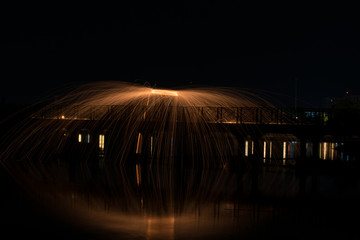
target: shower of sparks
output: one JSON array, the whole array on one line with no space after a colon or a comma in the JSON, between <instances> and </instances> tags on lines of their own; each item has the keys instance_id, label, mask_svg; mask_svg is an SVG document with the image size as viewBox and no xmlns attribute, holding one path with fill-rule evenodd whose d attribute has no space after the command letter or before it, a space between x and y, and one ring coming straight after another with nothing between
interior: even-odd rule
<instances>
[{"instance_id":1,"label":"shower of sparks","mask_svg":"<svg viewBox=\"0 0 360 240\"><path fill-rule=\"evenodd\" d=\"M134 153L139 157L148 158L152 164L163 160L168 164L173 164L175 160L185 158L201 166L225 166L226 158L236 152L238 147L235 136L216 123L235 123L237 114L236 108L240 107L247 108L265 106L269 106L268 102L249 92L226 88L193 88L176 90L153 89L138 85L121 82L102 82L85 85L35 113L29 121L15 131L16 138L3 154L7 159L20 151L28 153L23 156L15 155L22 160L38 156L45 158L61 154L65 151L78 152L83 158L90 156L90 152L101 152L101 156L107 156L111 161L122 164L133 160ZM106 143L102 142L91 144L99 139L100 135L106 137ZM85 137L79 141L79 136Z\"/></svg>"},{"instance_id":2,"label":"shower of sparks","mask_svg":"<svg viewBox=\"0 0 360 240\"><path fill-rule=\"evenodd\" d=\"M193 216L193 209L198 208L198 198L208 204L209 196L219 199L218 195L234 178L225 174L224 168L229 165L230 158L244 150L238 138L221 123L231 124L238 123L239 108L250 109L247 113L242 112L242 122L256 115L251 108L272 106L254 94L249 92L226 88L195 88L171 90L154 89L122 82L102 82L88 84L68 94L64 97L36 112L13 129L3 139L12 139L0 153L0 162L16 181L37 196L42 196L48 205L58 204L56 210L70 217L74 214L85 223L93 224L91 219L102 220L95 225L102 229L116 230L120 226L128 232L135 232L149 239L174 239L175 220L192 228L189 218L183 218L181 214L177 214L178 209ZM78 176L91 177L87 163L96 163L106 174L98 174L105 178L98 181L83 181L91 184L92 193L100 193L83 199L85 195L57 188L62 183L68 184L67 164L80 163ZM208 170L216 166L222 169L213 181L208 179L214 176L212 171L201 173L201 178L197 178L194 174L184 174L186 187L185 196L187 208L178 208L178 198L175 187L179 177L170 170L176 168L172 166L184 166L190 169L200 168ZM254 141L246 140L245 156L254 155ZM112 195L104 194L102 184L106 184ZM49 183L56 183L55 187L48 188ZM109 212L110 207L120 213ZM202 223L209 223L206 216ZM106 211L102 210L105 205L109 207ZM215 183L209 188L209 182ZM17 167L16 163L20 163L21 168ZM111 179L112 173L117 178Z\"/></svg>"}]
</instances>

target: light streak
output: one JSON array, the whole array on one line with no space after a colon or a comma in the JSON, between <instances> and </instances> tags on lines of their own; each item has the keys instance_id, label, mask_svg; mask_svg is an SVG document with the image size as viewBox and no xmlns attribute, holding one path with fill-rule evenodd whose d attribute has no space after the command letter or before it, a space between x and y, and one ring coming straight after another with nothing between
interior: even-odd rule
<instances>
[{"instance_id":1,"label":"light streak","mask_svg":"<svg viewBox=\"0 0 360 240\"><path fill-rule=\"evenodd\" d=\"M142 145L142 134L140 133L138 133L137 143L136 150L136 154L140 154L141 153Z\"/></svg>"},{"instance_id":2,"label":"light streak","mask_svg":"<svg viewBox=\"0 0 360 240\"><path fill-rule=\"evenodd\" d=\"M139 186L141 182L141 168L139 167L142 167L138 164L136 164L136 174L137 186Z\"/></svg>"},{"instance_id":3,"label":"light streak","mask_svg":"<svg viewBox=\"0 0 360 240\"><path fill-rule=\"evenodd\" d=\"M153 150L154 142L154 138L155 137L151 136L150 145L150 150L151 158L153 155Z\"/></svg>"}]
</instances>

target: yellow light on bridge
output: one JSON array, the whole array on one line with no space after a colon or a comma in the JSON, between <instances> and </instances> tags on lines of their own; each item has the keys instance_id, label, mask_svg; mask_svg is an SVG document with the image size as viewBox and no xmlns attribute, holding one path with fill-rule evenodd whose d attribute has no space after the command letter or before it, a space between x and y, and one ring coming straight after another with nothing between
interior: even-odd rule
<instances>
[{"instance_id":1,"label":"yellow light on bridge","mask_svg":"<svg viewBox=\"0 0 360 240\"><path fill-rule=\"evenodd\" d=\"M99 148L100 150L104 150L105 136L102 134L100 134L99 137Z\"/></svg>"},{"instance_id":2,"label":"yellow light on bridge","mask_svg":"<svg viewBox=\"0 0 360 240\"><path fill-rule=\"evenodd\" d=\"M264 141L263 148L263 158L266 158L266 141Z\"/></svg>"},{"instance_id":3,"label":"yellow light on bridge","mask_svg":"<svg viewBox=\"0 0 360 240\"><path fill-rule=\"evenodd\" d=\"M152 89L151 92L153 94L165 95L170 96L178 96L178 93L176 91L164 90L156 89Z\"/></svg>"},{"instance_id":4,"label":"yellow light on bridge","mask_svg":"<svg viewBox=\"0 0 360 240\"><path fill-rule=\"evenodd\" d=\"M246 156L250 155L248 153L249 145L248 147L249 143L249 142L247 139L245 142L245 156Z\"/></svg>"},{"instance_id":5,"label":"yellow light on bridge","mask_svg":"<svg viewBox=\"0 0 360 240\"><path fill-rule=\"evenodd\" d=\"M287 143L285 140L283 143L283 159L286 159L287 153Z\"/></svg>"}]
</instances>

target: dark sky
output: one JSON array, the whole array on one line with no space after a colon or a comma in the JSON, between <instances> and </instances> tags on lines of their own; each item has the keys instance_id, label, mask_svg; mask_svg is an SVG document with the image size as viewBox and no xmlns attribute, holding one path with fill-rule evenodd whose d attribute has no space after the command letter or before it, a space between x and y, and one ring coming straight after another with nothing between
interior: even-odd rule
<instances>
[{"instance_id":1,"label":"dark sky","mask_svg":"<svg viewBox=\"0 0 360 240\"><path fill-rule=\"evenodd\" d=\"M357 20L356 8L349 6L312 5L308 6L288 5L259 5L251 6L239 5L234 2L230 4L213 4L202 2L188 1L190 2L164 5L151 3L112 7L100 10L95 6L90 10L81 7L74 9L70 6L51 5L45 6L2 6L0 51L1 59L1 97L8 102L31 102L39 96L46 95L62 87L93 81L104 81L108 80L148 82L160 88L194 85L233 86L267 91L290 104L294 96L296 81L299 102L312 106L317 106L323 97L342 97L347 89L352 94L358 94L360 90L359 57L360 29Z\"/></svg>"}]
</instances>

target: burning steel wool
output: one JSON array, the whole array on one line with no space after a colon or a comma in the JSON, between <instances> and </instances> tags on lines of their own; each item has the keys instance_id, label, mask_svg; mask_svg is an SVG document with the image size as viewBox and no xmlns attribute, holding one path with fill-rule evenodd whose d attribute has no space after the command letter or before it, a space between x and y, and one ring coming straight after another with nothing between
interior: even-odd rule
<instances>
[{"instance_id":1,"label":"burning steel wool","mask_svg":"<svg viewBox=\"0 0 360 240\"><path fill-rule=\"evenodd\" d=\"M19 160L38 159L46 161L56 155L61 155L71 152L72 156L76 155L81 156L82 161L88 161L93 158L103 157L108 162L123 164L140 159L144 159L151 163L158 163L173 164L177 162L184 162L203 167L226 165L226 159L237 151L238 147L233 135L226 130L223 124L236 122L237 113L236 109L240 107L245 108L270 106L267 102L249 92L223 88L195 88L171 90L155 89L123 82L102 82L85 85L33 114L31 118L16 130L16 138L5 151L6 158L15 158ZM19 152L27 154L18 155Z\"/></svg>"},{"instance_id":2,"label":"burning steel wool","mask_svg":"<svg viewBox=\"0 0 360 240\"><path fill-rule=\"evenodd\" d=\"M232 155L238 149L235 139L220 123L231 123L236 121L236 114L235 109L239 107L249 107L270 106L266 102L251 93L222 88L206 88L171 90L154 89L122 82L104 82L85 85L37 112L19 128L14 142L6 149L5 154L22 160L27 159L40 159L45 162L56 154L77 153L85 162L95 156L106 157L106 161L123 164L141 158L153 163L161 162L172 165L176 159L205 167L212 166L220 166L226 163L226 158ZM18 156L19 152L27 154Z\"/></svg>"}]
</instances>

